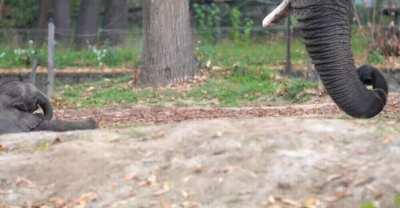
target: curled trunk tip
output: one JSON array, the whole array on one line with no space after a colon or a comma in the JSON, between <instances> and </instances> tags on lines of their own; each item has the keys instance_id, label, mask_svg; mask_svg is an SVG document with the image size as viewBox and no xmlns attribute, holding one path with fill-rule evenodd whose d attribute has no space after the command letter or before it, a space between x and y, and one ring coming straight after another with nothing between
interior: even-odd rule
<instances>
[{"instance_id":1,"label":"curled trunk tip","mask_svg":"<svg viewBox=\"0 0 400 208\"><path fill-rule=\"evenodd\" d=\"M38 100L38 105L42 108L44 115L44 119L47 120L51 120L53 117L53 109L51 105L50 101L47 96L40 92L39 91L37 96Z\"/></svg>"}]
</instances>

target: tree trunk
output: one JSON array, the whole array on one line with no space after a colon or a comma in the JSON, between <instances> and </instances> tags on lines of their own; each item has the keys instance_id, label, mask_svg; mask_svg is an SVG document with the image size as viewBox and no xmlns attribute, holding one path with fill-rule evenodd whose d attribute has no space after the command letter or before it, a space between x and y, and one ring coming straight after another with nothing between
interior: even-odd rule
<instances>
[{"instance_id":1,"label":"tree trunk","mask_svg":"<svg viewBox=\"0 0 400 208\"><path fill-rule=\"evenodd\" d=\"M144 36L143 67L140 72L139 79L140 84L146 86L162 86L186 80L193 77L197 70L194 64L193 48L192 35L190 26L189 1L185 0L145 0L143 3L143 14Z\"/></svg>"},{"instance_id":2,"label":"tree trunk","mask_svg":"<svg viewBox=\"0 0 400 208\"><path fill-rule=\"evenodd\" d=\"M48 27L49 16L52 12L52 1L50 0L40 0L39 3L39 15L37 23L37 32L33 33L32 39L36 41L34 42L43 43L46 39L47 33L46 31Z\"/></svg>"},{"instance_id":3,"label":"tree trunk","mask_svg":"<svg viewBox=\"0 0 400 208\"><path fill-rule=\"evenodd\" d=\"M94 45L97 39L97 30L98 12L99 0L82 0L81 2L79 16L77 33L76 34L76 43L78 47L81 47L87 44Z\"/></svg>"},{"instance_id":4,"label":"tree trunk","mask_svg":"<svg viewBox=\"0 0 400 208\"><path fill-rule=\"evenodd\" d=\"M112 42L111 43L115 44L120 43L123 38L123 32L122 30L127 28L128 22L128 1L126 0L119 0L117 1L106 1L105 4L106 9L105 14L105 39L106 39Z\"/></svg>"},{"instance_id":5,"label":"tree trunk","mask_svg":"<svg viewBox=\"0 0 400 208\"><path fill-rule=\"evenodd\" d=\"M38 27L41 29L47 29L48 25L48 17L50 10L51 7L50 0L40 0L39 5L39 9L40 15L39 13Z\"/></svg>"},{"instance_id":6,"label":"tree trunk","mask_svg":"<svg viewBox=\"0 0 400 208\"><path fill-rule=\"evenodd\" d=\"M54 17L56 32L56 40L65 44L69 42L72 32L71 34L70 26L71 22L70 13L70 1L68 0L55 0L54 5Z\"/></svg>"}]
</instances>

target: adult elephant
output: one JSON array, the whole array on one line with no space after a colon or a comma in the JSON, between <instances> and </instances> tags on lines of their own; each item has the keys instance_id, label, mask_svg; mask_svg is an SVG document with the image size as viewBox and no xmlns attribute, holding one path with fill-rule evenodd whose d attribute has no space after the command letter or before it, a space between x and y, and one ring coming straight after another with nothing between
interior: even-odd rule
<instances>
[{"instance_id":1,"label":"adult elephant","mask_svg":"<svg viewBox=\"0 0 400 208\"><path fill-rule=\"evenodd\" d=\"M297 17L300 25L299 25L308 52L316 68L327 91L335 103L345 112L349 115L359 118L369 118L373 117L383 110L387 100L388 93L386 81L380 72L371 66L366 66L362 67L357 71L355 68L351 46L351 29L353 17L353 0L284 0L273 12L264 19L263 25L267 26L283 16L288 9L292 9ZM365 86L371 84L373 88L370 89Z\"/></svg>"},{"instance_id":2,"label":"adult elephant","mask_svg":"<svg viewBox=\"0 0 400 208\"><path fill-rule=\"evenodd\" d=\"M91 119L80 121L72 121L52 120L53 114L53 110L48 98L33 85L34 84L18 81L5 81L0 84L0 134L36 131L63 131L87 129L93 129L97 126L95 121ZM34 113L40 108L42 109L43 113Z\"/></svg>"}]
</instances>

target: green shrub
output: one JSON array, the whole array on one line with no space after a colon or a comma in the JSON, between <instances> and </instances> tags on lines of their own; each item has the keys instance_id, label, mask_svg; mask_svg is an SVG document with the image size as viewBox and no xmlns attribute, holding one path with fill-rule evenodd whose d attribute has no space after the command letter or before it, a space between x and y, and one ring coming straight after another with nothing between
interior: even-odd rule
<instances>
[{"instance_id":1,"label":"green shrub","mask_svg":"<svg viewBox=\"0 0 400 208\"><path fill-rule=\"evenodd\" d=\"M215 4L214 3L210 5L204 4L194 4L193 6L195 15L197 30L200 36L206 41L211 41L211 42L215 41L215 36L216 28L219 24L220 18L220 12L221 14L219 7Z\"/></svg>"},{"instance_id":2,"label":"green shrub","mask_svg":"<svg viewBox=\"0 0 400 208\"><path fill-rule=\"evenodd\" d=\"M250 19L246 19L243 32L243 41L248 42L250 42L252 38L252 32L254 28L254 21Z\"/></svg>"},{"instance_id":3,"label":"green shrub","mask_svg":"<svg viewBox=\"0 0 400 208\"><path fill-rule=\"evenodd\" d=\"M233 8L230 12L230 17L231 29L230 36L233 41L238 42L240 41L241 37L241 13L238 8Z\"/></svg>"},{"instance_id":4,"label":"green shrub","mask_svg":"<svg viewBox=\"0 0 400 208\"><path fill-rule=\"evenodd\" d=\"M381 64L385 62L385 58L381 53L379 50L375 50L371 52L368 56L368 62L372 64Z\"/></svg>"},{"instance_id":5,"label":"green shrub","mask_svg":"<svg viewBox=\"0 0 400 208\"><path fill-rule=\"evenodd\" d=\"M243 22L242 19L242 15L239 9L237 8L233 8L230 12L230 20L231 26L230 35L231 39L235 42L241 42L239 41L249 42L251 39L252 32L254 28L254 23L251 19L247 18Z\"/></svg>"},{"instance_id":6,"label":"green shrub","mask_svg":"<svg viewBox=\"0 0 400 208\"><path fill-rule=\"evenodd\" d=\"M0 18L0 28L15 28L13 27L23 28L30 27L34 25L36 20L36 14L38 14L39 10L39 5L37 1L35 0L26 0L22 1L10 0L3 0L2 2L10 8L10 10L7 18Z\"/></svg>"}]
</instances>

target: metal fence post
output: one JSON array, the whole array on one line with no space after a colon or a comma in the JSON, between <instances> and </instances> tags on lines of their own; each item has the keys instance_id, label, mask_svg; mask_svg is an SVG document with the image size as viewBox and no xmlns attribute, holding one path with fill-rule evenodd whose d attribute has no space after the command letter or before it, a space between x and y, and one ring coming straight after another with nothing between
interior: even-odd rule
<instances>
[{"instance_id":1,"label":"metal fence post","mask_svg":"<svg viewBox=\"0 0 400 208\"><path fill-rule=\"evenodd\" d=\"M48 74L47 91L47 95L50 99L53 96L54 90L55 70L54 67L54 63L55 43L55 26L52 18L49 18L48 29Z\"/></svg>"},{"instance_id":2,"label":"metal fence post","mask_svg":"<svg viewBox=\"0 0 400 208\"><path fill-rule=\"evenodd\" d=\"M36 74L38 65L38 61L36 57L34 59L33 57L32 64L31 76L31 80L32 84L36 85Z\"/></svg>"},{"instance_id":3,"label":"metal fence post","mask_svg":"<svg viewBox=\"0 0 400 208\"><path fill-rule=\"evenodd\" d=\"M287 74L291 74L292 72L291 52L291 46L292 36L292 32L291 25L292 27L291 17L291 13L290 4L289 7L287 23L287 42L286 59L286 66L285 73Z\"/></svg>"}]
</instances>

